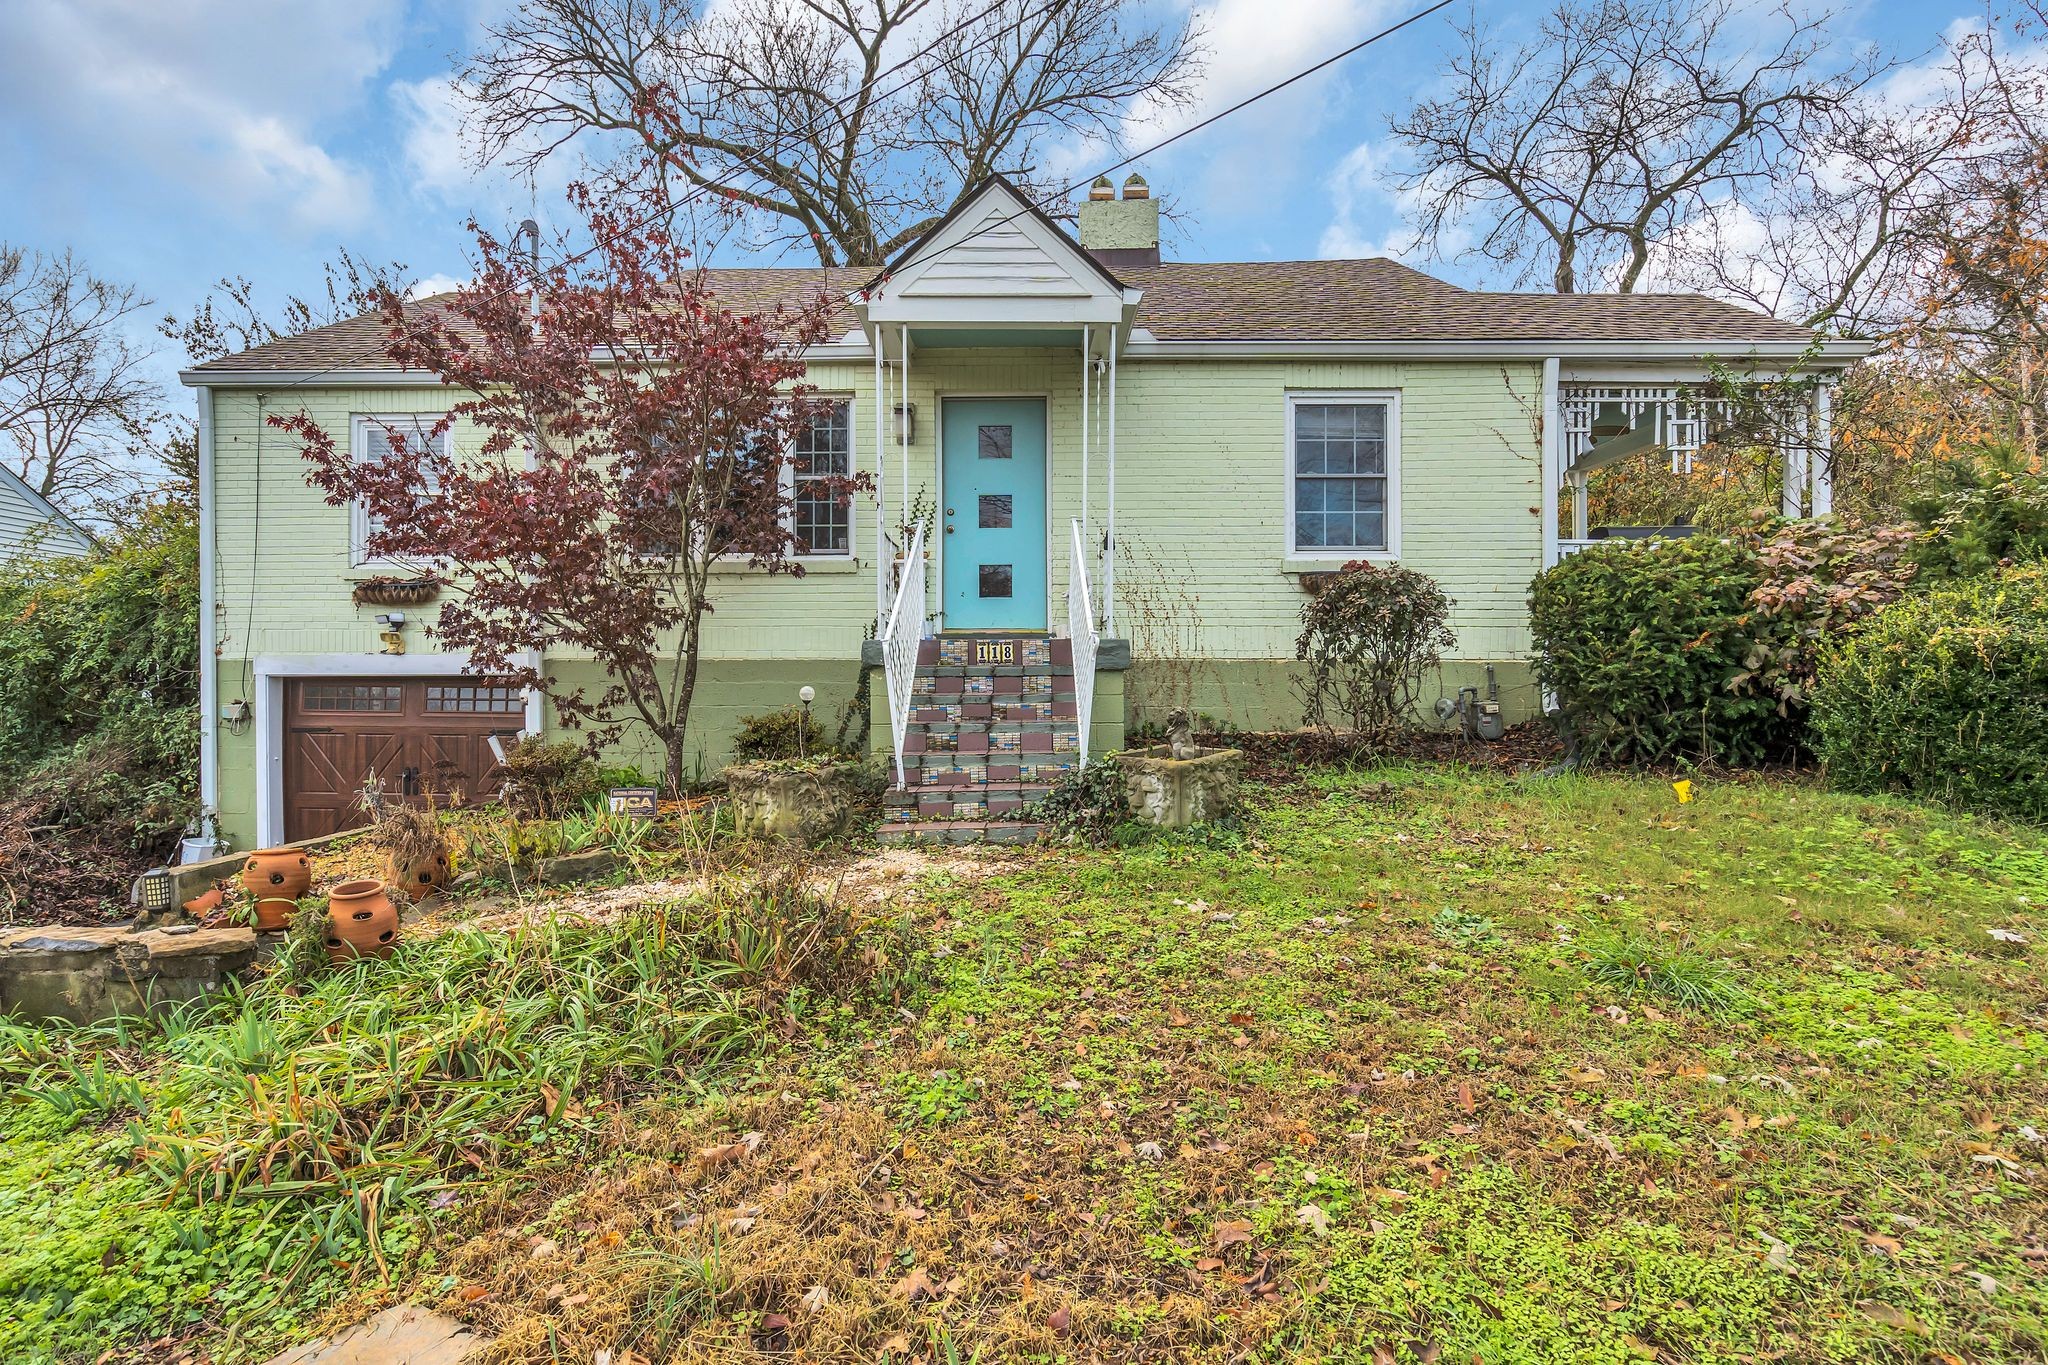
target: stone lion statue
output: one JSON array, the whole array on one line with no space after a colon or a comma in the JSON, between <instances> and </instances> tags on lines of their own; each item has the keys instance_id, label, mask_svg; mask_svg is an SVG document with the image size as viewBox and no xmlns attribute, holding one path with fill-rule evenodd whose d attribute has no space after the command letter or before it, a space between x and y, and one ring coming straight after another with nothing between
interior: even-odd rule
<instances>
[{"instance_id":1,"label":"stone lion statue","mask_svg":"<svg viewBox=\"0 0 2048 1365\"><path fill-rule=\"evenodd\" d=\"M1185 708L1175 708L1169 712L1166 718L1167 739L1171 757L1176 760L1191 760L1200 756L1201 751L1194 739L1191 716Z\"/></svg>"}]
</instances>

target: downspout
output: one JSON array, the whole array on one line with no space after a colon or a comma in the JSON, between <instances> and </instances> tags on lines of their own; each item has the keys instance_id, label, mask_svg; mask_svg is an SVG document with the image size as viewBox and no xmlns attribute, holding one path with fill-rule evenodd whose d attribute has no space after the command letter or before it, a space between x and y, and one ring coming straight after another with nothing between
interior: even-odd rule
<instances>
[{"instance_id":1,"label":"downspout","mask_svg":"<svg viewBox=\"0 0 2048 1365\"><path fill-rule=\"evenodd\" d=\"M200 814L199 837L217 836L220 783L218 743L219 700L218 695L216 548L217 512L214 501L215 482L213 392L210 386L197 387L198 502L199 645Z\"/></svg>"},{"instance_id":2,"label":"downspout","mask_svg":"<svg viewBox=\"0 0 2048 1365\"><path fill-rule=\"evenodd\" d=\"M1560 359L1553 356L1543 359L1540 404L1540 459L1541 480L1540 513L1542 521L1541 554L1544 569L1555 565L1559 558L1558 532L1561 418L1559 396Z\"/></svg>"}]
</instances>

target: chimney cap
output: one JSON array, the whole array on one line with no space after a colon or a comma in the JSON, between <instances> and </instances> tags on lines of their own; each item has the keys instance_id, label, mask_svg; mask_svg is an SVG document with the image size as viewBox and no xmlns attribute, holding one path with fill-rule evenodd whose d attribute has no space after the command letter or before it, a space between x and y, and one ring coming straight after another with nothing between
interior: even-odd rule
<instances>
[{"instance_id":1,"label":"chimney cap","mask_svg":"<svg viewBox=\"0 0 2048 1365\"><path fill-rule=\"evenodd\" d=\"M1090 188L1089 195L1090 200L1112 200L1115 196L1115 190L1113 184L1107 175L1102 175L1097 177Z\"/></svg>"},{"instance_id":2,"label":"chimney cap","mask_svg":"<svg viewBox=\"0 0 2048 1365\"><path fill-rule=\"evenodd\" d=\"M1144 199L1149 198L1149 186L1142 176L1134 172L1126 178L1121 196L1126 199Z\"/></svg>"}]
</instances>

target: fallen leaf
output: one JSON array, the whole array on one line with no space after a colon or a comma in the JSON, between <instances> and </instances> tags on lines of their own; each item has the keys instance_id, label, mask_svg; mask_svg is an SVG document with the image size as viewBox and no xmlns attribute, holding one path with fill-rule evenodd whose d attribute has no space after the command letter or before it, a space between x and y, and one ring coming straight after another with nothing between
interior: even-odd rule
<instances>
[{"instance_id":1,"label":"fallen leaf","mask_svg":"<svg viewBox=\"0 0 2048 1365\"><path fill-rule=\"evenodd\" d=\"M1460 1082L1456 1091L1458 1105L1463 1112L1469 1116L1476 1113L1476 1098L1469 1082Z\"/></svg>"},{"instance_id":2,"label":"fallen leaf","mask_svg":"<svg viewBox=\"0 0 2048 1365\"><path fill-rule=\"evenodd\" d=\"M904 1298L907 1302L916 1303L922 1299L935 1296L937 1290L922 1267L916 1267L901 1279L892 1291L892 1296Z\"/></svg>"},{"instance_id":3,"label":"fallen leaf","mask_svg":"<svg viewBox=\"0 0 2048 1365\"><path fill-rule=\"evenodd\" d=\"M1047 1316L1046 1323L1047 1327L1057 1335L1063 1336L1071 1329L1071 1312L1069 1308L1063 1306Z\"/></svg>"},{"instance_id":4,"label":"fallen leaf","mask_svg":"<svg viewBox=\"0 0 2048 1365\"><path fill-rule=\"evenodd\" d=\"M1913 1316L1894 1306L1877 1300L1861 1300L1857 1306L1868 1317L1881 1324L1916 1336L1925 1337L1932 1335L1931 1330Z\"/></svg>"},{"instance_id":5,"label":"fallen leaf","mask_svg":"<svg viewBox=\"0 0 2048 1365\"><path fill-rule=\"evenodd\" d=\"M1875 1233L1864 1236L1865 1247L1895 1258L1900 1254L1903 1248L1900 1239Z\"/></svg>"},{"instance_id":6,"label":"fallen leaf","mask_svg":"<svg viewBox=\"0 0 2048 1365\"><path fill-rule=\"evenodd\" d=\"M808 1311L816 1313L823 1310L830 1302L829 1290L821 1284L814 1284L805 1292L800 1301L802 1306Z\"/></svg>"},{"instance_id":7,"label":"fallen leaf","mask_svg":"<svg viewBox=\"0 0 2048 1365\"><path fill-rule=\"evenodd\" d=\"M1219 1251L1233 1245L1250 1242L1252 1233L1251 1224L1247 1221L1222 1221L1215 1225L1215 1246Z\"/></svg>"},{"instance_id":8,"label":"fallen leaf","mask_svg":"<svg viewBox=\"0 0 2048 1365\"><path fill-rule=\"evenodd\" d=\"M1295 1220L1298 1225L1309 1229L1318 1237L1327 1235L1329 1227L1329 1216L1325 1210L1313 1203L1304 1203L1297 1211Z\"/></svg>"}]
</instances>

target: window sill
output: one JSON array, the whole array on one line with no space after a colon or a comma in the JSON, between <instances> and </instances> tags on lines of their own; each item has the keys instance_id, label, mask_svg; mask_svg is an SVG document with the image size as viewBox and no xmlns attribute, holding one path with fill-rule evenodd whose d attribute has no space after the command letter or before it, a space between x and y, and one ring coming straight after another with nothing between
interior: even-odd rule
<instances>
[{"instance_id":1,"label":"window sill","mask_svg":"<svg viewBox=\"0 0 2048 1365\"><path fill-rule=\"evenodd\" d=\"M842 556L816 557L792 557L790 562L802 565L805 577L820 575L850 574L859 572L862 566L858 557ZM744 560L720 560L711 565L711 573L722 575L756 574L766 576L769 571L759 568ZM776 576L794 577L793 575L777 574Z\"/></svg>"},{"instance_id":2,"label":"window sill","mask_svg":"<svg viewBox=\"0 0 2048 1365\"><path fill-rule=\"evenodd\" d=\"M1371 551L1348 551L1316 556L1290 554L1283 558L1279 570L1282 575L1295 576L1299 575L1336 572L1347 562L1362 560L1378 564L1397 563L1398 557L1393 551L1375 550Z\"/></svg>"}]
</instances>

